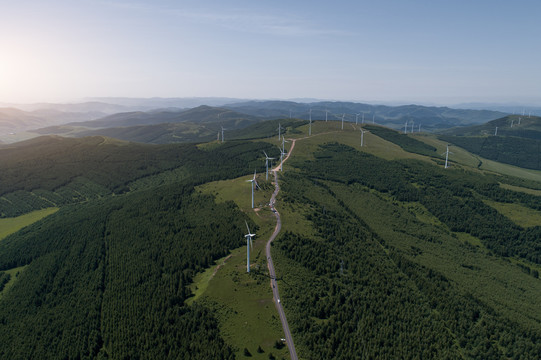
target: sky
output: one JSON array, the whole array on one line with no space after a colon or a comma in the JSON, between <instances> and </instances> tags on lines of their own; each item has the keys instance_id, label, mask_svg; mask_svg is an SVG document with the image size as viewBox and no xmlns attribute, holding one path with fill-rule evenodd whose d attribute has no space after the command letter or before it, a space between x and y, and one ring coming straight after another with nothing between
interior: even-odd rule
<instances>
[{"instance_id":1,"label":"sky","mask_svg":"<svg viewBox=\"0 0 541 360\"><path fill-rule=\"evenodd\" d=\"M284 1L280 0L175 0L0 0L0 102L71 102L90 97L227 97L249 99L298 99L305 98L385 103L452 104L470 102L541 104L541 55L539 18L541 1L461 0Z\"/></svg>"}]
</instances>

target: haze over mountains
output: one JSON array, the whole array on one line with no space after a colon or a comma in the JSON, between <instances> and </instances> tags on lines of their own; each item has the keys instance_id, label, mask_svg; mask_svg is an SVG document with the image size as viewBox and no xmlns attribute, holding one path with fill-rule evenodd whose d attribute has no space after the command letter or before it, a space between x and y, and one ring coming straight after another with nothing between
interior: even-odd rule
<instances>
[{"instance_id":1,"label":"haze over mountains","mask_svg":"<svg viewBox=\"0 0 541 360\"><path fill-rule=\"evenodd\" d=\"M319 120L341 120L343 116L345 122L374 123L400 129L407 122L424 131L431 131L465 125L477 124L503 117L506 113L489 110L454 109L446 107L439 107L415 105L392 106L345 102L318 101L312 102L279 101L273 100L249 101L227 98L94 98L87 102L68 104L42 104L10 105L18 107L0 108L0 141L9 143L26 139L43 134L61 134L65 136L77 136L100 135L118 137L124 140L157 143L200 140L207 141L216 136L221 127L231 130L243 128L259 121L277 118L291 118Z\"/></svg>"}]
</instances>

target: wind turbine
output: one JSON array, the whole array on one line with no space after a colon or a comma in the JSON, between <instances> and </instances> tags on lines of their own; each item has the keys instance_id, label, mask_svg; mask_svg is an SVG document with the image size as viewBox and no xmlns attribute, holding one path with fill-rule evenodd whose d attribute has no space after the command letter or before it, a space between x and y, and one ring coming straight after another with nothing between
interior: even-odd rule
<instances>
[{"instance_id":1,"label":"wind turbine","mask_svg":"<svg viewBox=\"0 0 541 360\"><path fill-rule=\"evenodd\" d=\"M361 148L363 145L364 133L369 131L365 131L362 127L360 128L361 134Z\"/></svg>"},{"instance_id":2,"label":"wind turbine","mask_svg":"<svg viewBox=\"0 0 541 360\"><path fill-rule=\"evenodd\" d=\"M251 194L252 198L251 197L252 205L252 210L254 207L254 191L256 186L260 186L257 184L256 177L256 170L254 170L254 175L252 179L246 181L252 183L252 190Z\"/></svg>"},{"instance_id":3,"label":"wind turbine","mask_svg":"<svg viewBox=\"0 0 541 360\"><path fill-rule=\"evenodd\" d=\"M284 136L282 136L282 145L280 161L280 171L282 171L283 165L283 157L286 153L285 152L285 143L286 141Z\"/></svg>"},{"instance_id":4,"label":"wind turbine","mask_svg":"<svg viewBox=\"0 0 541 360\"><path fill-rule=\"evenodd\" d=\"M363 111L362 116L362 124L364 124L364 115L365 115Z\"/></svg>"},{"instance_id":5,"label":"wind turbine","mask_svg":"<svg viewBox=\"0 0 541 360\"><path fill-rule=\"evenodd\" d=\"M418 131L420 134L421 130L421 123L419 123L419 131Z\"/></svg>"},{"instance_id":6,"label":"wind turbine","mask_svg":"<svg viewBox=\"0 0 541 360\"><path fill-rule=\"evenodd\" d=\"M407 126L408 124L406 120L404 131L404 134L407 134Z\"/></svg>"},{"instance_id":7,"label":"wind turbine","mask_svg":"<svg viewBox=\"0 0 541 360\"><path fill-rule=\"evenodd\" d=\"M312 110L310 107L309 114L309 136L311 136L311 130L312 118L311 116Z\"/></svg>"},{"instance_id":8,"label":"wind turbine","mask_svg":"<svg viewBox=\"0 0 541 360\"><path fill-rule=\"evenodd\" d=\"M265 155L266 159L265 157L266 167L266 181L268 181L268 166L269 160L271 160L275 158L268 157L268 156L265 151L263 151Z\"/></svg>"},{"instance_id":9,"label":"wind turbine","mask_svg":"<svg viewBox=\"0 0 541 360\"><path fill-rule=\"evenodd\" d=\"M375 113L373 116L373 125L375 122Z\"/></svg>"},{"instance_id":10,"label":"wind turbine","mask_svg":"<svg viewBox=\"0 0 541 360\"><path fill-rule=\"evenodd\" d=\"M497 136L498 127L496 126L495 132L494 136Z\"/></svg>"},{"instance_id":11,"label":"wind turbine","mask_svg":"<svg viewBox=\"0 0 541 360\"><path fill-rule=\"evenodd\" d=\"M414 122L412 119L411 128L411 132L413 135L414 129Z\"/></svg>"},{"instance_id":12,"label":"wind turbine","mask_svg":"<svg viewBox=\"0 0 541 360\"><path fill-rule=\"evenodd\" d=\"M521 117L519 117L518 121L518 125L520 125L521 121Z\"/></svg>"},{"instance_id":13,"label":"wind turbine","mask_svg":"<svg viewBox=\"0 0 541 360\"><path fill-rule=\"evenodd\" d=\"M344 120L345 114L342 115L341 129L343 130L344 124Z\"/></svg>"},{"instance_id":14,"label":"wind turbine","mask_svg":"<svg viewBox=\"0 0 541 360\"><path fill-rule=\"evenodd\" d=\"M358 125L358 116L361 114L357 113L355 114L356 116L356 125Z\"/></svg>"},{"instance_id":15,"label":"wind turbine","mask_svg":"<svg viewBox=\"0 0 541 360\"><path fill-rule=\"evenodd\" d=\"M326 123L328 119L328 110L325 110L326 117L325 119Z\"/></svg>"},{"instance_id":16,"label":"wind turbine","mask_svg":"<svg viewBox=\"0 0 541 360\"><path fill-rule=\"evenodd\" d=\"M449 151L449 145L447 144L446 152L442 154L441 155L445 154L446 156L445 163L445 167L443 168L447 168L449 167L448 164L448 156L449 154L453 154L453 153Z\"/></svg>"},{"instance_id":17,"label":"wind turbine","mask_svg":"<svg viewBox=\"0 0 541 360\"><path fill-rule=\"evenodd\" d=\"M281 135L281 131L282 129L286 130L282 127L281 126L279 122L278 130L277 128L279 134L278 135L278 140L280 140Z\"/></svg>"},{"instance_id":18,"label":"wind turbine","mask_svg":"<svg viewBox=\"0 0 541 360\"><path fill-rule=\"evenodd\" d=\"M222 125L221 127L221 131L222 139L221 141L223 144L224 140L224 130L226 130Z\"/></svg>"},{"instance_id":19,"label":"wind turbine","mask_svg":"<svg viewBox=\"0 0 541 360\"><path fill-rule=\"evenodd\" d=\"M512 119L511 126L512 129L514 123L514 119Z\"/></svg>"},{"instance_id":20,"label":"wind turbine","mask_svg":"<svg viewBox=\"0 0 541 360\"><path fill-rule=\"evenodd\" d=\"M245 236L247 240L247 271L249 274L250 270L250 248L253 248L252 239L256 234L252 234L246 221L245 221L248 232Z\"/></svg>"}]
</instances>

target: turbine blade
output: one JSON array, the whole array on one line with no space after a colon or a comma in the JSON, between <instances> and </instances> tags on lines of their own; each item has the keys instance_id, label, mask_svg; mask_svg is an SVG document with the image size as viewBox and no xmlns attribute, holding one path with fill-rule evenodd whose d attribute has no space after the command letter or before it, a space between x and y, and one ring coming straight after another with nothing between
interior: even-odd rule
<instances>
[{"instance_id":1,"label":"turbine blade","mask_svg":"<svg viewBox=\"0 0 541 360\"><path fill-rule=\"evenodd\" d=\"M248 234L251 234L249 227L246 220L245 219L245 223L248 230Z\"/></svg>"}]
</instances>

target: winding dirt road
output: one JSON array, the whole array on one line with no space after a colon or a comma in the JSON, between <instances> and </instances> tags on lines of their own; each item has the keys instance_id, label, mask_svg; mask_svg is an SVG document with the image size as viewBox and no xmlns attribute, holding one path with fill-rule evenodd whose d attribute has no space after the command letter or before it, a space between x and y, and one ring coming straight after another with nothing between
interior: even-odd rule
<instances>
[{"instance_id":1,"label":"winding dirt road","mask_svg":"<svg viewBox=\"0 0 541 360\"><path fill-rule=\"evenodd\" d=\"M271 243L279 233L281 229L281 218L279 213L275 208L276 197L280 190L278 179L278 172L280 168L280 164L273 169L275 189L270 200L270 206L275 215L277 222L273 233L266 244L266 249L267 262L270 276L274 302L280 317L285 336L286 342L290 352L290 356L292 360L296 360L298 359L295 348L286 317L280 299L274 266L271 255ZM288 159L294 148L296 140L292 140L292 145L288 152L287 156L282 161L282 163Z\"/></svg>"}]
</instances>

